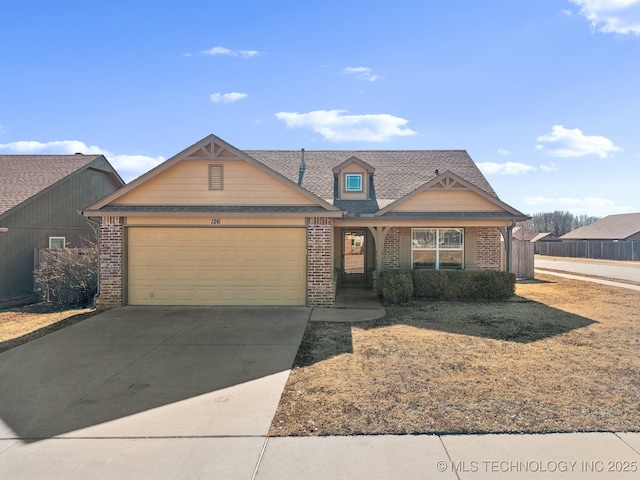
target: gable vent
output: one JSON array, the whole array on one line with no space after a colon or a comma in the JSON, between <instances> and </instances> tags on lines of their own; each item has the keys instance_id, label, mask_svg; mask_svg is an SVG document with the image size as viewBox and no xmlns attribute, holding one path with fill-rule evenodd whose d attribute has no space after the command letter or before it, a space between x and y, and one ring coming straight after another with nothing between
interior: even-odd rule
<instances>
[{"instance_id":1,"label":"gable vent","mask_svg":"<svg viewBox=\"0 0 640 480\"><path fill-rule=\"evenodd\" d=\"M209 190L223 190L223 165L209 165Z\"/></svg>"}]
</instances>

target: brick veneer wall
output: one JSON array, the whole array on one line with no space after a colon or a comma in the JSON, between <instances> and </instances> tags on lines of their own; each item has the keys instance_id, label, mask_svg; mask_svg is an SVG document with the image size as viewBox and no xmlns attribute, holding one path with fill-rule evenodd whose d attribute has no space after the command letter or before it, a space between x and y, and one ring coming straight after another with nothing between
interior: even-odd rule
<instances>
[{"instance_id":1,"label":"brick veneer wall","mask_svg":"<svg viewBox=\"0 0 640 480\"><path fill-rule=\"evenodd\" d=\"M399 228L393 227L388 230L383 243L382 256L382 269L379 265L375 265L375 269L372 273L371 285L373 290L378 290L380 283L379 279L381 270L396 270L400 268L400 232Z\"/></svg>"},{"instance_id":2,"label":"brick veneer wall","mask_svg":"<svg viewBox=\"0 0 640 480\"><path fill-rule=\"evenodd\" d=\"M394 227L389 229L383 243L382 262L382 270L397 270L400 266L400 239L399 228Z\"/></svg>"},{"instance_id":3,"label":"brick veneer wall","mask_svg":"<svg viewBox=\"0 0 640 480\"><path fill-rule=\"evenodd\" d=\"M497 227L481 227L476 229L477 235L477 265L480 270L501 270L501 234Z\"/></svg>"},{"instance_id":4,"label":"brick veneer wall","mask_svg":"<svg viewBox=\"0 0 640 480\"><path fill-rule=\"evenodd\" d=\"M96 298L96 309L107 309L123 305L123 219L120 217L102 217L99 229L99 294Z\"/></svg>"},{"instance_id":5,"label":"brick veneer wall","mask_svg":"<svg viewBox=\"0 0 640 480\"><path fill-rule=\"evenodd\" d=\"M312 217L307 220L307 306L330 307L335 306L335 283L333 277L332 249L333 235L332 219L323 217Z\"/></svg>"}]
</instances>

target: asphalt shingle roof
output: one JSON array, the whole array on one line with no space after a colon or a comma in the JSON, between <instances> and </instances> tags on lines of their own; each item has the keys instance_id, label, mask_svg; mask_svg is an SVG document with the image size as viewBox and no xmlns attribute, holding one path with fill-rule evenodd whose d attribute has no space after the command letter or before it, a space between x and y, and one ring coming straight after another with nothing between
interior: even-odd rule
<instances>
[{"instance_id":1,"label":"asphalt shingle roof","mask_svg":"<svg viewBox=\"0 0 640 480\"><path fill-rule=\"evenodd\" d=\"M333 168L353 156L374 167L375 171L373 178L375 193L380 208L410 193L434 178L436 169L443 174L447 169L497 199L497 195L466 151L461 150L385 151L321 151L305 150L304 155L306 169L301 186L317 196L331 203L334 199ZM294 182L298 183L298 171L301 159L301 151L280 151L246 150L245 153Z\"/></svg>"},{"instance_id":2,"label":"asphalt shingle roof","mask_svg":"<svg viewBox=\"0 0 640 480\"><path fill-rule=\"evenodd\" d=\"M631 236L640 232L640 213L632 213L628 214L623 214L611 215L589 225L577 229L564 235L560 238L564 240L579 240L583 239L604 240L611 239L624 240Z\"/></svg>"},{"instance_id":3,"label":"asphalt shingle roof","mask_svg":"<svg viewBox=\"0 0 640 480\"><path fill-rule=\"evenodd\" d=\"M101 155L87 155L78 154L74 155L0 155L0 216L35 195L95 160Z\"/></svg>"}]
</instances>

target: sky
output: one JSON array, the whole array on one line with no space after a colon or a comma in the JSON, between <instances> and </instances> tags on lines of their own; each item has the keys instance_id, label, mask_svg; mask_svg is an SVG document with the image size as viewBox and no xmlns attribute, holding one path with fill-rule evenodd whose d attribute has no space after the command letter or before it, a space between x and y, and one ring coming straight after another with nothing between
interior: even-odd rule
<instances>
[{"instance_id":1,"label":"sky","mask_svg":"<svg viewBox=\"0 0 640 480\"><path fill-rule=\"evenodd\" d=\"M209 0L149 1L2 0L0 14L0 154L103 153L127 182L212 133L240 149L327 150L467 150L503 201L526 214L561 210L589 217L640 211L640 0L461 0L449 2L423 0L221 1Z\"/></svg>"}]
</instances>

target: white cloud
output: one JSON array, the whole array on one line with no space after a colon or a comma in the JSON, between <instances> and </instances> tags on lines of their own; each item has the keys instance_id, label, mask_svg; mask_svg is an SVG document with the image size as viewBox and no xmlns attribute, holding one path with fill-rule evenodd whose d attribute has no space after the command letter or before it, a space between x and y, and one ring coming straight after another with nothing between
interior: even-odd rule
<instances>
[{"instance_id":1,"label":"white cloud","mask_svg":"<svg viewBox=\"0 0 640 480\"><path fill-rule=\"evenodd\" d=\"M546 164L541 164L539 168L543 171L549 172L553 171L557 171L559 170L555 162L550 162Z\"/></svg>"},{"instance_id":2,"label":"white cloud","mask_svg":"<svg viewBox=\"0 0 640 480\"><path fill-rule=\"evenodd\" d=\"M409 136L417 133L406 127L408 120L387 114L345 115L345 110L320 110L307 113L285 112L276 113L277 118L284 121L289 128L307 127L320 134L327 140L334 142L357 141L382 142L390 139L395 136Z\"/></svg>"},{"instance_id":3,"label":"white cloud","mask_svg":"<svg viewBox=\"0 0 640 480\"><path fill-rule=\"evenodd\" d=\"M553 147L546 150L546 146L539 144L535 147L537 150L544 151L551 156L563 158L574 157L579 157L591 154L597 155L601 158L607 158L611 153L623 150L619 147L615 146L611 140L605 137L599 136L590 136L584 135L580 129L567 129L561 125L554 125L551 133L537 137L537 141L549 144Z\"/></svg>"},{"instance_id":4,"label":"white cloud","mask_svg":"<svg viewBox=\"0 0 640 480\"><path fill-rule=\"evenodd\" d=\"M510 151L501 147L499 147L497 151L500 155L509 155L510 153Z\"/></svg>"},{"instance_id":5,"label":"white cloud","mask_svg":"<svg viewBox=\"0 0 640 480\"><path fill-rule=\"evenodd\" d=\"M562 9L561 12L562 13L567 16L572 16L573 14L574 13L570 10L566 9Z\"/></svg>"},{"instance_id":6,"label":"white cloud","mask_svg":"<svg viewBox=\"0 0 640 480\"><path fill-rule=\"evenodd\" d=\"M64 141L41 142L33 141L21 141L4 144L0 144L0 152L19 154L71 154L80 153L87 154L104 155L122 178L127 182L145 173L165 160L164 157L152 157L141 155L116 155L108 151L97 146L87 146L83 141L69 140Z\"/></svg>"},{"instance_id":7,"label":"white cloud","mask_svg":"<svg viewBox=\"0 0 640 480\"><path fill-rule=\"evenodd\" d=\"M493 175L491 174L510 175L518 175L536 171L535 167L520 163L512 162L508 162L501 164L490 162L484 162L482 163L477 163L477 165L484 174Z\"/></svg>"},{"instance_id":8,"label":"white cloud","mask_svg":"<svg viewBox=\"0 0 640 480\"><path fill-rule=\"evenodd\" d=\"M234 92L228 93L214 93L210 95L210 99L212 103L233 103L239 101L248 97L248 94L244 93Z\"/></svg>"},{"instance_id":9,"label":"white cloud","mask_svg":"<svg viewBox=\"0 0 640 480\"><path fill-rule=\"evenodd\" d=\"M590 22L593 29L606 33L610 33L631 34L640 35L640 0L568 0L580 7L580 14L587 18Z\"/></svg>"},{"instance_id":10,"label":"white cloud","mask_svg":"<svg viewBox=\"0 0 640 480\"><path fill-rule=\"evenodd\" d=\"M262 53L258 51L254 50L232 50L225 47L217 46L207 50L201 51L196 55L215 56L227 56L249 58L256 57L262 55ZM189 53L184 56L195 56Z\"/></svg>"},{"instance_id":11,"label":"white cloud","mask_svg":"<svg viewBox=\"0 0 640 480\"><path fill-rule=\"evenodd\" d=\"M0 125L0 134L6 133L8 130L8 128L1 124Z\"/></svg>"},{"instance_id":12,"label":"white cloud","mask_svg":"<svg viewBox=\"0 0 640 480\"><path fill-rule=\"evenodd\" d=\"M372 74L371 68L365 67L346 67L343 72L350 75L353 75L362 80L372 82L376 81L380 76Z\"/></svg>"}]
</instances>

